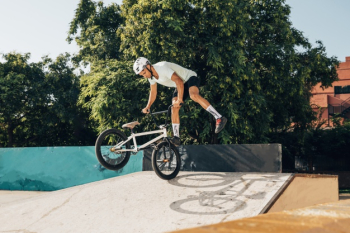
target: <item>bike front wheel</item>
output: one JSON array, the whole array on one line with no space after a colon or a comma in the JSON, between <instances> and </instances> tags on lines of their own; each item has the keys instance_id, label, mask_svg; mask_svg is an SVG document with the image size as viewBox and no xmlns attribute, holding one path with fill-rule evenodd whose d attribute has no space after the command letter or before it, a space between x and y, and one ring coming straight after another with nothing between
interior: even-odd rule
<instances>
[{"instance_id":1,"label":"bike front wheel","mask_svg":"<svg viewBox=\"0 0 350 233\"><path fill-rule=\"evenodd\" d=\"M95 151L97 158L101 165L110 170L118 170L122 168L126 165L129 160L130 156L130 151L118 152L117 149L130 149L130 142L122 143L127 140L127 138L124 133L116 129L107 129L99 135L96 141L95 147ZM114 147L118 144L124 144L119 148Z\"/></svg>"},{"instance_id":2,"label":"bike front wheel","mask_svg":"<svg viewBox=\"0 0 350 233\"><path fill-rule=\"evenodd\" d=\"M152 157L152 165L153 169L158 176L162 179L169 180L175 178L179 172L181 167L181 160L180 155L178 150L173 144L169 144L169 143L165 141L160 143L159 143L155 149L153 150Z\"/></svg>"}]
</instances>

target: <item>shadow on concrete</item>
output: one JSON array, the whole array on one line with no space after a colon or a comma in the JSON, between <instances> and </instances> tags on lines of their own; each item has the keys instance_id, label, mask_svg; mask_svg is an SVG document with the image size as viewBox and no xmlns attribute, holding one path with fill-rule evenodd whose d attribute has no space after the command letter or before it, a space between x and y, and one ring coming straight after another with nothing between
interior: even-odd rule
<instances>
[{"instance_id":1,"label":"shadow on concrete","mask_svg":"<svg viewBox=\"0 0 350 233\"><path fill-rule=\"evenodd\" d=\"M185 199L179 200L171 203L170 208L175 211L186 214L207 215L227 214L242 210L246 208L249 201L254 200L263 200L267 194L265 190L274 185L275 183L280 181L281 176L272 174L242 173L220 173L216 174L210 173L198 173L192 174L181 175L169 182L170 184L182 187L197 189L202 188L208 189L209 188L222 187L214 191L196 191L199 195L193 195L189 196ZM257 190L250 188L253 183L257 181L265 181L269 180L266 185L264 190Z\"/></svg>"},{"instance_id":2,"label":"shadow on concrete","mask_svg":"<svg viewBox=\"0 0 350 233\"><path fill-rule=\"evenodd\" d=\"M345 194L339 194L339 200L349 200L350 198L350 192L349 194L347 193Z\"/></svg>"}]
</instances>

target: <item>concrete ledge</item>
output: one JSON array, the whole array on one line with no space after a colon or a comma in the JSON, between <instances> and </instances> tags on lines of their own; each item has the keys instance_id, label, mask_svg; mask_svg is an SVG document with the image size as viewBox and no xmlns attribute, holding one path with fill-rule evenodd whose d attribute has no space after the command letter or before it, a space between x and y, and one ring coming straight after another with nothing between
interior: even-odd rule
<instances>
[{"instance_id":1,"label":"concrete ledge","mask_svg":"<svg viewBox=\"0 0 350 233\"><path fill-rule=\"evenodd\" d=\"M294 174L290 181L286 185L278 197L273 198L271 204L264 213L269 213L306 207L314 205L338 201L339 200L338 187L338 177L333 175L300 174Z\"/></svg>"},{"instance_id":2,"label":"concrete ledge","mask_svg":"<svg viewBox=\"0 0 350 233\"><path fill-rule=\"evenodd\" d=\"M181 155L181 171L193 171L197 172L201 171L212 172L259 172L282 173L282 153L281 144L233 144L231 145L183 145L178 147ZM152 171L151 158L152 150L145 150L144 152L143 171Z\"/></svg>"}]
</instances>

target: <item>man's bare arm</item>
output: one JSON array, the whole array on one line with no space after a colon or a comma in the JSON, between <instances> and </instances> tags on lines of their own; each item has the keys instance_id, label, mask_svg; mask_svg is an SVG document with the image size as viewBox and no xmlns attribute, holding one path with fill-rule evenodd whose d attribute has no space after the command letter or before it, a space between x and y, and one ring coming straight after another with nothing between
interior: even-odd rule
<instances>
[{"instance_id":1,"label":"man's bare arm","mask_svg":"<svg viewBox=\"0 0 350 233\"><path fill-rule=\"evenodd\" d=\"M146 107L142 111L143 113L147 113L151 106L154 102L156 100L157 92L157 83L156 83L152 85L150 85L150 91L148 103Z\"/></svg>"}]
</instances>

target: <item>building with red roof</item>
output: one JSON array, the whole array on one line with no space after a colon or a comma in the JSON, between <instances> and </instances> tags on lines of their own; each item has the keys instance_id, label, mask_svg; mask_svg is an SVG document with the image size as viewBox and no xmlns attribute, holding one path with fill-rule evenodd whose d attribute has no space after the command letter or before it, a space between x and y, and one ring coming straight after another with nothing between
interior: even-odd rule
<instances>
[{"instance_id":1,"label":"building with red roof","mask_svg":"<svg viewBox=\"0 0 350 233\"><path fill-rule=\"evenodd\" d=\"M338 76L340 80L333 82L332 87L322 89L320 83L313 88L311 92L313 96L310 100L310 103L315 112L321 110L322 114L320 120L325 120L326 124L322 127L333 126L331 119L335 114L339 114L345 118L350 118L350 57L346 57L346 61L341 63L340 64L337 70Z\"/></svg>"}]
</instances>

